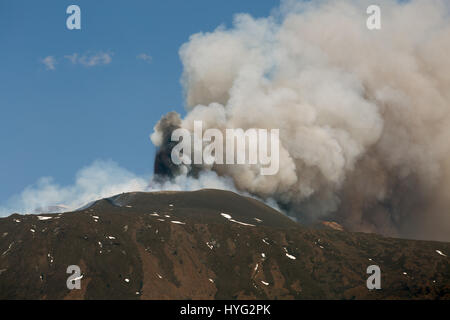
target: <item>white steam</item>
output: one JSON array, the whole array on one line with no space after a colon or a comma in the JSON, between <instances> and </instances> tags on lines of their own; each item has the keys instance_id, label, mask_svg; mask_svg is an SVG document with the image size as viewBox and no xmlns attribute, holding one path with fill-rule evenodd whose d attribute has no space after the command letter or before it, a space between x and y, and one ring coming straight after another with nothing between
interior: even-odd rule
<instances>
[{"instance_id":1,"label":"white steam","mask_svg":"<svg viewBox=\"0 0 450 320\"><path fill-rule=\"evenodd\" d=\"M56 209L66 209L65 211L75 210L83 206L92 201L111 196L124 192L137 191L142 191L146 189L148 185L148 179L140 177L122 168L112 161L95 161L95 162L79 171L76 175L75 181L73 185L61 186L54 182L53 178L47 177L41 178L36 184L29 186L18 195L11 198L5 205L0 207L0 216L5 216L15 212L22 213L52 212Z\"/></svg>"},{"instance_id":2,"label":"white steam","mask_svg":"<svg viewBox=\"0 0 450 320\"><path fill-rule=\"evenodd\" d=\"M149 177L138 176L112 161L104 161L98 160L78 171L76 175L74 184L63 186L57 184L52 177L43 177L34 184L27 187L19 194L12 197L4 204L0 205L0 217L9 215L13 213L32 213L72 211L80 208L94 201L126 192L134 192L141 191L145 192L162 191L191 191L209 188L226 190L238 192L234 186L231 178L218 177L215 172L203 172L197 179L180 175L173 181L151 181ZM274 203L268 202L276 208Z\"/></svg>"}]
</instances>

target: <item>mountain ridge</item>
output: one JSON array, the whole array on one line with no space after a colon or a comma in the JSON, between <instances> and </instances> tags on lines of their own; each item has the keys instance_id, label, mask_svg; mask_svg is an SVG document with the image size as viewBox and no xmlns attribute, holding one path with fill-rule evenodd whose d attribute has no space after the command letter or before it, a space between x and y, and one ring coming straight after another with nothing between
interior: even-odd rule
<instances>
[{"instance_id":1,"label":"mountain ridge","mask_svg":"<svg viewBox=\"0 0 450 320\"><path fill-rule=\"evenodd\" d=\"M450 299L450 243L387 238L374 234L354 233L330 228L316 229L306 228L258 200L222 190L205 189L191 192L127 193L96 201L82 210L64 213L32 215L13 215L0 219L0 299ZM66 270L69 265L78 265L82 271L81 290L69 290L66 286L67 275ZM368 290L366 286L367 275L366 270L369 265L379 265L381 269L381 290Z\"/></svg>"}]
</instances>

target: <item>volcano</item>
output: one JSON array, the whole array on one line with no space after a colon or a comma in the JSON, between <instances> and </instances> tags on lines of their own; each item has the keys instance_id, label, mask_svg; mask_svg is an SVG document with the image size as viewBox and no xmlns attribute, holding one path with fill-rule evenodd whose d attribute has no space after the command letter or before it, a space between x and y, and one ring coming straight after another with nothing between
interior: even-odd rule
<instances>
[{"instance_id":1,"label":"volcano","mask_svg":"<svg viewBox=\"0 0 450 320\"><path fill-rule=\"evenodd\" d=\"M189 192L126 193L94 202L74 212L33 215L14 214L0 220L0 299L450 299L450 243L387 238L374 234L348 232L330 223L323 224L320 229L305 227L261 202L227 191L207 189ZM378 265L381 271L381 290L368 290L366 284L369 275L366 271L369 265ZM81 270L81 289L68 290L66 283L68 276L67 267L76 264Z\"/></svg>"}]
</instances>

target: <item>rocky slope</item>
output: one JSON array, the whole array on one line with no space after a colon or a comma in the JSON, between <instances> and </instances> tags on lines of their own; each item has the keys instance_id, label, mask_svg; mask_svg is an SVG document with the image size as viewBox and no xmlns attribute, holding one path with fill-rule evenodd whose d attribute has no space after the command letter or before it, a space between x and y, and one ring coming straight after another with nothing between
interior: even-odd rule
<instances>
[{"instance_id":1,"label":"rocky slope","mask_svg":"<svg viewBox=\"0 0 450 320\"><path fill-rule=\"evenodd\" d=\"M202 190L194 192L130 193L98 201L75 212L34 215L14 215L0 219L0 299L275 299L450 299L450 244L446 243L393 239L371 234L351 233L334 228L314 229L305 228L262 203L227 191ZM69 265L78 265L82 270L81 290L67 290L66 281L69 276L66 272ZM374 264L381 268L381 290L368 290L366 268Z\"/></svg>"}]
</instances>

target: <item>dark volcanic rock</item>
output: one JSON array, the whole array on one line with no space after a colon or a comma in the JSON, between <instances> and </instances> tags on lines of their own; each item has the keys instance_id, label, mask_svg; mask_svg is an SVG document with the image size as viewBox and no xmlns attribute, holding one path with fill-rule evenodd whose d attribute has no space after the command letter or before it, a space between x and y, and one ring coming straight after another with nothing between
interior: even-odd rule
<instances>
[{"instance_id":1,"label":"dark volcanic rock","mask_svg":"<svg viewBox=\"0 0 450 320\"><path fill-rule=\"evenodd\" d=\"M215 190L202 190L194 192L129 193L98 201L79 211L60 214L30 215L14 215L0 220L0 299L254 299L450 299L450 290L450 244L446 243L393 239L371 234L353 233L326 228L319 230L307 229L260 202L230 192ZM68 290L65 283L69 275L66 271L69 265L79 265L82 271L81 290ZM367 267L373 264L381 266L381 290L366 289Z\"/></svg>"}]
</instances>

